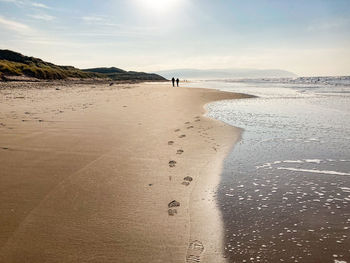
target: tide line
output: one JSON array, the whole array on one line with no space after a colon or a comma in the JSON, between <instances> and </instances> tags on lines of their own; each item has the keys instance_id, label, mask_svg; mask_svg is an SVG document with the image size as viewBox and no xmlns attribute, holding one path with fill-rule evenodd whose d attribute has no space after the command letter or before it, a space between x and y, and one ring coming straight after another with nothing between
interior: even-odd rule
<instances>
[{"instance_id":1,"label":"tide line","mask_svg":"<svg viewBox=\"0 0 350 263\"><path fill-rule=\"evenodd\" d=\"M337 175L346 175L344 176L350 175L350 173L346 173L333 171L323 170L317 170L301 169L294 168L282 167L277 167L278 170L285 170L301 172L316 173L326 174Z\"/></svg>"}]
</instances>

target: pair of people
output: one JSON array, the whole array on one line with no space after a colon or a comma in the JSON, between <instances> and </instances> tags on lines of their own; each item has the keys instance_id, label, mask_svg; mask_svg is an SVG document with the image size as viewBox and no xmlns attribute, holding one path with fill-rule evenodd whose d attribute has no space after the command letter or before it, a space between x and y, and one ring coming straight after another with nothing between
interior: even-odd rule
<instances>
[{"instance_id":1,"label":"pair of people","mask_svg":"<svg viewBox=\"0 0 350 263\"><path fill-rule=\"evenodd\" d=\"M172 79L172 84L174 88L175 86L175 80L178 88L179 86L179 80L177 77L176 81L174 77Z\"/></svg>"}]
</instances>

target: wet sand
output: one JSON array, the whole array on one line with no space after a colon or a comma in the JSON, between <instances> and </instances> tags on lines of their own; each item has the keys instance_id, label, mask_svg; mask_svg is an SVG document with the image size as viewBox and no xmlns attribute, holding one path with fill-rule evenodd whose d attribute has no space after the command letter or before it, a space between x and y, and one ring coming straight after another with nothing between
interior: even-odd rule
<instances>
[{"instance_id":1,"label":"wet sand","mask_svg":"<svg viewBox=\"0 0 350 263\"><path fill-rule=\"evenodd\" d=\"M215 100L243 98L244 95L200 89L172 88L167 84L125 84L121 85L93 84L13 83L7 84L1 83L0 102L0 262L224 262L222 228L214 196L223 160L240 136L240 130L209 118L203 117L205 104Z\"/></svg>"}]
</instances>

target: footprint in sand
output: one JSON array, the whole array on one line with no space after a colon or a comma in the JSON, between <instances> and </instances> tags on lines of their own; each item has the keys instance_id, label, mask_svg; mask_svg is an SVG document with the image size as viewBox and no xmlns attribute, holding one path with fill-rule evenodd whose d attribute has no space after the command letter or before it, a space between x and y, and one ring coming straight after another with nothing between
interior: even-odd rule
<instances>
[{"instance_id":1,"label":"footprint in sand","mask_svg":"<svg viewBox=\"0 0 350 263\"><path fill-rule=\"evenodd\" d=\"M178 151L177 149L177 154L181 155L184 151L185 150L180 149Z\"/></svg>"},{"instance_id":2,"label":"footprint in sand","mask_svg":"<svg viewBox=\"0 0 350 263\"><path fill-rule=\"evenodd\" d=\"M171 216L175 216L173 215L177 214L177 209L175 209L175 207L179 207L180 205L180 203L175 200L171 201L168 205L168 215Z\"/></svg>"},{"instance_id":3,"label":"footprint in sand","mask_svg":"<svg viewBox=\"0 0 350 263\"><path fill-rule=\"evenodd\" d=\"M189 176L188 176L184 178L185 181L189 181L189 182L193 181L193 178Z\"/></svg>"},{"instance_id":4,"label":"footprint in sand","mask_svg":"<svg viewBox=\"0 0 350 263\"><path fill-rule=\"evenodd\" d=\"M175 167L177 162L173 160L169 161L169 167Z\"/></svg>"},{"instance_id":5,"label":"footprint in sand","mask_svg":"<svg viewBox=\"0 0 350 263\"><path fill-rule=\"evenodd\" d=\"M199 122L200 120L201 119L196 119L195 122Z\"/></svg>"},{"instance_id":6,"label":"footprint in sand","mask_svg":"<svg viewBox=\"0 0 350 263\"><path fill-rule=\"evenodd\" d=\"M187 127L187 129L191 129L195 127L194 126L191 126Z\"/></svg>"},{"instance_id":7,"label":"footprint in sand","mask_svg":"<svg viewBox=\"0 0 350 263\"><path fill-rule=\"evenodd\" d=\"M174 141L168 141L168 145L173 145L174 143Z\"/></svg>"},{"instance_id":8,"label":"footprint in sand","mask_svg":"<svg viewBox=\"0 0 350 263\"><path fill-rule=\"evenodd\" d=\"M168 215L171 216L175 216L173 215L177 214L177 210L175 209L168 209Z\"/></svg>"},{"instance_id":9,"label":"footprint in sand","mask_svg":"<svg viewBox=\"0 0 350 263\"><path fill-rule=\"evenodd\" d=\"M181 129L178 129L174 130L174 132L179 132L180 130Z\"/></svg>"},{"instance_id":10,"label":"footprint in sand","mask_svg":"<svg viewBox=\"0 0 350 263\"><path fill-rule=\"evenodd\" d=\"M179 138L183 138L187 136L183 134L184 135L180 135Z\"/></svg>"},{"instance_id":11,"label":"footprint in sand","mask_svg":"<svg viewBox=\"0 0 350 263\"><path fill-rule=\"evenodd\" d=\"M188 176L186 177L185 177L183 182L182 183L183 185L188 186L193 180L193 178L189 176Z\"/></svg>"},{"instance_id":12,"label":"footprint in sand","mask_svg":"<svg viewBox=\"0 0 350 263\"><path fill-rule=\"evenodd\" d=\"M204 247L201 241L196 240L191 242L190 243L187 252L186 259L186 263L197 263L201 261L201 256L204 250Z\"/></svg>"},{"instance_id":13,"label":"footprint in sand","mask_svg":"<svg viewBox=\"0 0 350 263\"><path fill-rule=\"evenodd\" d=\"M175 200L172 201L168 204L168 208L179 207L180 206L180 202L179 202Z\"/></svg>"}]
</instances>

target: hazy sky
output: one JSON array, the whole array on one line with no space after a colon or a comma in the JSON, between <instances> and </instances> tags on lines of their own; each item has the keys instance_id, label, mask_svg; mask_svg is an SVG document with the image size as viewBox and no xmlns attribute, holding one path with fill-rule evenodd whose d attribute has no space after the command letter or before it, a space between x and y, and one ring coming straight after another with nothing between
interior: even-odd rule
<instances>
[{"instance_id":1,"label":"hazy sky","mask_svg":"<svg viewBox=\"0 0 350 263\"><path fill-rule=\"evenodd\" d=\"M59 64L72 65L82 68L102 66L114 66L129 70L137 70L152 71L175 68L238 68L285 69L302 76L311 75L350 75L350 0L125 0L0 0L0 48L13 50Z\"/></svg>"}]
</instances>

